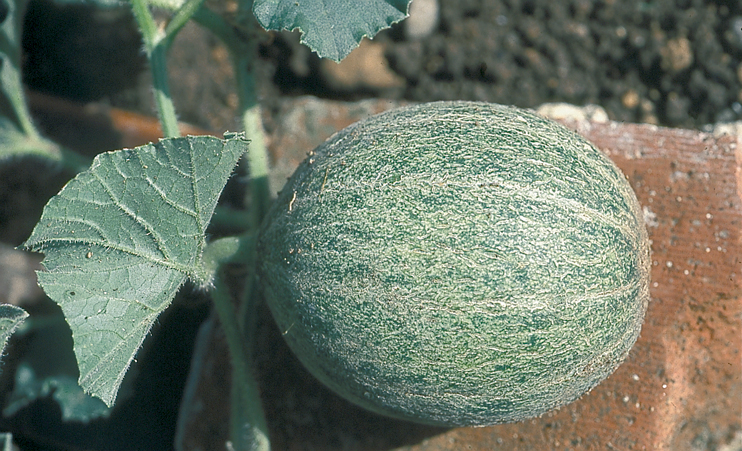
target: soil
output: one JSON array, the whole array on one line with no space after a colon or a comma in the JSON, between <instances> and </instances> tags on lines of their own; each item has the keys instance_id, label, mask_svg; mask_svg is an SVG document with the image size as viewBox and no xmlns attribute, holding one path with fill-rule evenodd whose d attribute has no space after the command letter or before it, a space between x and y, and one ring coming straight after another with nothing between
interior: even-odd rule
<instances>
[{"instance_id":1,"label":"soil","mask_svg":"<svg viewBox=\"0 0 742 451\"><path fill-rule=\"evenodd\" d=\"M675 127L700 128L706 124L739 120L742 116L742 2L720 0L656 0L652 2L601 0L440 0L439 24L432 34L422 39L405 39L404 21L379 34L374 40L385 44L388 64L406 82L398 97L416 101L467 99L534 107L546 102L565 102L577 105L596 104L606 109L611 119L630 122L646 122ZM265 53L277 68L273 82L286 94L310 93L322 97L359 97L369 92L336 92L319 71L303 69L320 67L318 58L300 47L295 36L283 34Z\"/></svg>"},{"instance_id":2,"label":"soil","mask_svg":"<svg viewBox=\"0 0 742 451\"><path fill-rule=\"evenodd\" d=\"M298 33L272 33L262 49L265 94L262 101L267 108L275 107L281 97L311 94L322 98L355 99L380 96L397 100L426 101L450 99L481 100L532 108L547 102L565 102L577 105L597 104L603 106L612 120L701 129L705 124L742 120L742 3L735 0L655 0L650 2L603 0L439 0L438 24L426 38L407 38L404 21L378 34L373 41L383 45L385 62L402 82L400 90L364 84L341 89L328 76L319 58L299 43ZM136 76L144 68L136 30L126 12L102 12L86 8L55 7L47 0L34 0L28 14L24 39L26 81L30 88L84 101L104 99L115 105L153 113L145 76ZM231 94L228 60L216 48L215 39L201 36L173 69L173 90L181 117L204 127L235 127L219 110L234 110L236 99ZM61 36L68 51L67 60L59 57L60 40L49 35ZM211 55L209 64L197 64L197 55Z\"/></svg>"}]
</instances>

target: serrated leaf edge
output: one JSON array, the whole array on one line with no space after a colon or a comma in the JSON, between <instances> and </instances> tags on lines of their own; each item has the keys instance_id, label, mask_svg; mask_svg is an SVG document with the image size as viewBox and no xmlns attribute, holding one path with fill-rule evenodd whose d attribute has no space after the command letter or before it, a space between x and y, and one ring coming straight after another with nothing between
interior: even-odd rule
<instances>
[{"instance_id":1,"label":"serrated leaf edge","mask_svg":"<svg viewBox=\"0 0 742 451\"><path fill-rule=\"evenodd\" d=\"M125 365L121 369L107 390L98 390L94 384L101 378L107 357L128 343L123 339L100 359L96 365L84 375L80 374L78 381L85 393L99 398L109 407L113 405L120 386L131 364L157 318L169 305L188 277L203 286L212 284L205 277L202 258L206 243L205 231L214 213L202 224L202 206L198 195L194 195L195 212L184 212L194 217L201 237L196 249L197 255L194 264L196 271L192 271L191 267L170 261L156 259L124 247L90 240L65 238L46 238L42 240L32 240L33 235L22 245L28 249L41 252L53 247L52 243L65 242L79 244L88 244L116 250L175 271L183 274L162 310L158 311L137 300L123 299L127 302L136 302L148 308L152 312L139 322L142 327L132 329L125 337L131 337L140 332L141 337ZM152 231L145 226L137 215L124 208L95 170L102 164L98 155L88 170L101 184L115 206L133 219L148 232ZM249 142L243 134L230 134L224 140L214 137L208 137L220 141L223 150L231 141L241 141L244 145ZM194 147L190 137L172 138L187 142L191 171L194 175ZM141 161L138 150L144 145L134 149L125 149L108 152L102 155L128 151ZM157 248L167 259L167 253L162 249L160 236L151 235L157 244ZM195 177L190 177L192 192L197 193ZM78 352L79 348L75 341L75 354L79 364ZM220 195L226 185L229 175L220 189ZM146 177L147 184L153 186L153 182ZM153 146L153 151L157 151L157 144L148 144ZM65 271L54 270L59 274L64 274ZM159 194L163 194L157 188L153 187ZM73 341L77 334L73 330ZM95 224L87 224L95 228ZM58 195L64 191L65 186Z\"/></svg>"}]
</instances>

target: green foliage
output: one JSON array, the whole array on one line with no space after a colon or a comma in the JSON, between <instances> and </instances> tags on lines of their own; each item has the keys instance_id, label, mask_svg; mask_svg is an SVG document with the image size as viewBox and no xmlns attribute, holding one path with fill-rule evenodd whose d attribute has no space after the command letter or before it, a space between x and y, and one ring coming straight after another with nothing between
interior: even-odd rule
<instances>
[{"instance_id":1,"label":"green foliage","mask_svg":"<svg viewBox=\"0 0 742 451\"><path fill-rule=\"evenodd\" d=\"M37 310L16 334L24 344L24 351L19 360L15 375L13 389L2 412L6 417L10 417L36 400L47 397L51 397L56 400L60 407L63 420L87 423L91 420L108 416L110 409L98 398L85 394L77 382L78 370L73 350L71 332L60 309L56 308L49 312L41 312Z\"/></svg>"},{"instance_id":2,"label":"green foliage","mask_svg":"<svg viewBox=\"0 0 742 451\"><path fill-rule=\"evenodd\" d=\"M230 136L226 141L208 137L193 137L164 140L157 144L98 155L89 170L80 174L47 204L39 222L25 245L29 249L45 253L43 264L47 271L38 273L39 282L47 294L60 305L72 330L75 352L80 370L80 384L87 392L99 397L108 405L112 405L124 375L153 322L169 304L180 286L188 278L203 286L210 285L212 274L204 268L200 259L206 244L205 233L220 194L237 161L246 149L247 143L241 136Z\"/></svg>"},{"instance_id":3,"label":"green foliage","mask_svg":"<svg viewBox=\"0 0 742 451\"><path fill-rule=\"evenodd\" d=\"M26 0L1 0L5 15L4 20L0 21L0 161L16 156L33 155L42 156L56 160L62 159L62 154L59 146L41 137L31 123L30 116L25 102L21 77L21 27Z\"/></svg>"},{"instance_id":4,"label":"green foliage","mask_svg":"<svg viewBox=\"0 0 742 451\"><path fill-rule=\"evenodd\" d=\"M5 304L0 304L0 354L2 353L8 340L11 335L25 319L28 315L24 310L13 305Z\"/></svg>"},{"instance_id":5,"label":"green foliage","mask_svg":"<svg viewBox=\"0 0 742 451\"><path fill-rule=\"evenodd\" d=\"M16 377L14 389L3 412L4 416L12 416L35 400L51 396L60 406L63 421L78 421L82 423L87 423L91 420L107 416L109 412L108 407L99 399L83 392L75 377L62 375L58 376L44 377L36 373L31 366L25 364L18 367L16 371ZM48 348L42 356L48 354Z\"/></svg>"},{"instance_id":6,"label":"green foliage","mask_svg":"<svg viewBox=\"0 0 742 451\"><path fill-rule=\"evenodd\" d=\"M58 146L54 143L38 136L31 135L23 133L14 122L7 117L0 116L0 161L11 159L15 157L38 156L51 159L55 161L62 159L62 155Z\"/></svg>"},{"instance_id":7,"label":"green foliage","mask_svg":"<svg viewBox=\"0 0 742 451\"><path fill-rule=\"evenodd\" d=\"M350 53L359 43L364 36L372 38L381 30L406 18L410 0L298 0L254 0L253 10L258 22L267 30L290 30L299 29L302 33L302 42L322 57L331 59L338 62Z\"/></svg>"}]
</instances>

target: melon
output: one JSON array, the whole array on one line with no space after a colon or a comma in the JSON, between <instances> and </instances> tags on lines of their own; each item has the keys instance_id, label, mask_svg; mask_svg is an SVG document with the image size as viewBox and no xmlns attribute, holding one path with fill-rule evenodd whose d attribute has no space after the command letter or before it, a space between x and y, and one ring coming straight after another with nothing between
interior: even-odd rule
<instances>
[{"instance_id":1,"label":"melon","mask_svg":"<svg viewBox=\"0 0 742 451\"><path fill-rule=\"evenodd\" d=\"M449 426L489 425L527 419L572 402L610 375L623 362L639 335L649 297L649 243L639 204L626 178L610 160L585 139L562 126L526 110L479 102L437 102L401 108L366 119L341 131L313 151L290 178L267 215L258 239L258 278L275 321L292 351L314 376L345 399L379 414L432 425Z\"/></svg>"}]
</instances>

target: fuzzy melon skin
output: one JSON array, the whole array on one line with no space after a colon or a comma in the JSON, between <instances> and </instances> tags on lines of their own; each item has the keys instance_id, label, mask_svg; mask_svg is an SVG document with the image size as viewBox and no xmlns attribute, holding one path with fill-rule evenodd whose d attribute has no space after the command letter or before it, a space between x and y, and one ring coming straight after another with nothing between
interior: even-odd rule
<instances>
[{"instance_id":1,"label":"fuzzy melon skin","mask_svg":"<svg viewBox=\"0 0 742 451\"><path fill-rule=\"evenodd\" d=\"M346 399L380 414L432 425L454 426L495 424L532 418L576 399L610 375L625 358L638 337L649 297L649 244L638 202L626 179L616 166L585 139L558 124L523 110L492 104L469 102L435 102L383 113L348 127L317 148L294 173L269 212L258 240L258 276L273 315L291 349L314 376Z\"/></svg>"}]
</instances>

